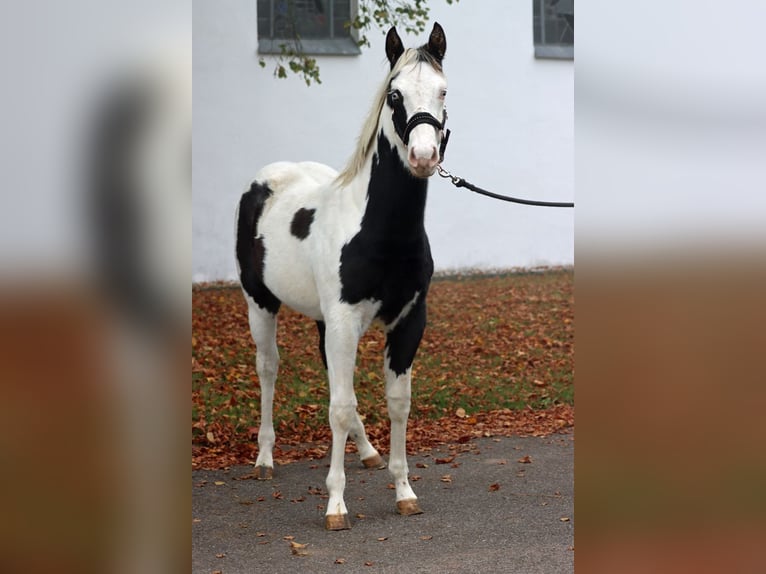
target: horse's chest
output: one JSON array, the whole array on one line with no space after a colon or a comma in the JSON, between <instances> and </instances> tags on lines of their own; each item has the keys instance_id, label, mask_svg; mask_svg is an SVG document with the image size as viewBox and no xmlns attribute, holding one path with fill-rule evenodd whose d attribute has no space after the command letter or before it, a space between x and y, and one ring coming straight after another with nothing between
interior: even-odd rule
<instances>
[{"instance_id":1,"label":"horse's chest","mask_svg":"<svg viewBox=\"0 0 766 574\"><path fill-rule=\"evenodd\" d=\"M433 263L425 234L421 240L409 245L379 244L356 238L344 246L341 255L340 277L341 281L341 299L351 304L359 303L363 301L375 301L381 303L376 316L386 324L391 324L407 312L415 301L425 297L433 270Z\"/></svg>"}]
</instances>

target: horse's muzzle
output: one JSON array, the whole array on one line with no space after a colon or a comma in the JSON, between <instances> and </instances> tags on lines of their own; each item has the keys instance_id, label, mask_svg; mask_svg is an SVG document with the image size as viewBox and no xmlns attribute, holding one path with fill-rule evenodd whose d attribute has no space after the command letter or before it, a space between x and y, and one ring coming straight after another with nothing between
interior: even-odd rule
<instances>
[{"instance_id":1,"label":"horse's muzzle","mask_svg":"<svg viewBox=\"0 0 766 574\"><path fill-rule=\"evenodd\" d=\"M434 173L439 161L439 156L435 146L425 147L413 147L409 149L408 158L408 162L410 167L411 173L417 177L429 177Z\"/></svg>"}]
</instances>

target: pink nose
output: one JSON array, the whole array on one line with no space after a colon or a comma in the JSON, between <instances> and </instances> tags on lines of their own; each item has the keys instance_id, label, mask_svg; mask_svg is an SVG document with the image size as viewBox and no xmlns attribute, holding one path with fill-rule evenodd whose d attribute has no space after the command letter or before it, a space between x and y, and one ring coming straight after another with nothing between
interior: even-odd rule
<instances>
[{"instance_id":1,"label":"pink nose","mask_svg":"<svg viewBox=\"0 0 766 574\"><path fill-rule=\"evenodd\" d=\"M414 169L432 169L438 164L438 154L435 146L431 146L430 148L424 147L411 147L408 158L410 166Z\"/></svg>"}]
</instances>

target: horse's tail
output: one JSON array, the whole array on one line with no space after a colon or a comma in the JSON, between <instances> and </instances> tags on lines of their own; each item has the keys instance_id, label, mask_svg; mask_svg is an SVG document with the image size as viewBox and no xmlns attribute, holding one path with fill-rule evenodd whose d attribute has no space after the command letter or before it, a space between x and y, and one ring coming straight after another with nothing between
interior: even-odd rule
<instances>
[{"instance_id":1,"label":"horse's tail","mask_svg":"<svg viewBox=\"0 0 766 574\"><path fill-rule=\"evenodd\" d=\"M240 274L240 280L245 291L253 297L258 304L270 310L279 308L279 302L263 284L263 272L265 251L262 238L258 236L258 223L262 215L266 201L272 195L272 191L266 184L256 181L251 184L250 190L244 193L240 199L237 216L236 251L236 256Z\"/></svg>"}]
</instances>

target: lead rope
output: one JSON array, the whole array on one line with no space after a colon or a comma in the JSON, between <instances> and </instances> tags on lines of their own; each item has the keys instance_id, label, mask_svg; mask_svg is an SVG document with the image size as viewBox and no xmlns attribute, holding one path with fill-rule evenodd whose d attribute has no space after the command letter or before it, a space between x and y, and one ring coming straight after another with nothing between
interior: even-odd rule
<instances>
[{"instance_id":1,"label":"lead rope","mask_svg":"<svg viewBox=\"0 0 766 574\"><path fill-rule=\"evenodd\" d=\"M574 208L574 202L549 202L516 198L509 196L502 195L487 191L468 182L464 179L454 175L438 164L437 169L440 176L445 178L449 178L455 187L464 187L476 193L500 200L526 205L549 207L561 207Z\"/></svg>"}]
</instances>

